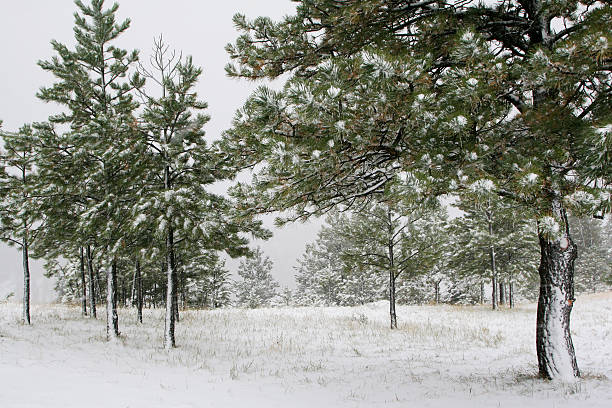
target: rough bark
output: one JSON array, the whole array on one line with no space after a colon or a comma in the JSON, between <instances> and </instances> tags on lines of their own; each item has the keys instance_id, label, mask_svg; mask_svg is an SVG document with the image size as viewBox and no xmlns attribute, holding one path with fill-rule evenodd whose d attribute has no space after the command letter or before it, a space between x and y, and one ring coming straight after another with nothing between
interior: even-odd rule
<instances>
[{"instance_id":1,"label":"rough bark","mask_svg":"<svg viewBox=\"0 0 612 408\"><path fill-rule=\"evenodd\" d=\"M87 244L86 251L87 265L89 277L90 306L90 318L97 319L96 304L95 276L94 273L93 262L91 250L91 246Z\"/></svg>"},{"instance_id":2,"label":"rough bark","mask_svg":"<svg viewBox=\"0 0 612 408\"><path fill-rule=\"evenodd\" d=\"M22 258L24 278L23 285L23 324L31 324L30 313L30 282L29 259L29 248L28 246L27 233L22 240Z\"/></svg>"},{"instance_id":3,"label":"rough bark","mask_svg":"<svg viewBox=\"0 0 612 408\"><path fill-rule=\"evenodd\" d=\"M563 230L560 237L551 237L540 231L539 238L541 253L541 259L539 268L540 282L540 290L537 315L536 336L536 346L540 377L551 379L572 380L580 376L570 331L570 316L574 301L574 264L577 254L577 247L571 239L566 213L560 201L553 201L553 213L556 219L563 224Z\"/></svg>"},{"instance_id":4,"label":"rough bark","mask_svg":"<svg viewBox=\"0 0 612 408\"><path fill-rule=\"evenodd\" d=\"M500 281L499 284L499 305L505 305L506 301L505 297L505 285L503 281Z\"/></svg>"},{"instance_id":5,"label":"rough bark","mask_svg":"<svg viewBox=\"0 0 612 408\"><path fill-rule=\"evenodd\" d=\"M85 273L84 256L84 252L83 247L79 247L80 263L80 273L82 293L81 301L82 311L82 316L87 316L87 293Z\"/></svg>"},{"instance_id":6,"label":"rough bark","mask_svg":"<svg viewBox=\"0 0 612 408\"><path fill-rule=\"evenodd\" d=\"M118 338L120 334L118 325L117 302L117 281L116 264L114 260L106 267L107 277L107 306L106 304L107 312L107 339L112 340Z\"/></svg>"}]
</instances>

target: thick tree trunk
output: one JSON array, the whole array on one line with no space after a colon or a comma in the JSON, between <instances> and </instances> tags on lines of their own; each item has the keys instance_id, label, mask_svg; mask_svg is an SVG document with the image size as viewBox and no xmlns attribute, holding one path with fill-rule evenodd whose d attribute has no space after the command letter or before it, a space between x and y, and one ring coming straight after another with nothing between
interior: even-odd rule
<instances>
[{"instance_id":1,"label":"thick tree trunk","mask_svg":"<svg viewBox=\"0 0 612 408\"><path fill-rule=\"evenodd\" d=\"M119 337L118 317L117 310L117 281L116 264L114 259L109 266L108 264L106 269L107 277L107 306L106 304L107 312L107 340L113 340Z\"/></svg>"},{"instance_id":2,"label":"thick tree trunk","mask_svg":"<svg viewBox=\"0 0 612 408\"><path fill-rule=\"evenodd\" d=\"M91 246L87 244L86 251L87 265L89 276L90 305L90 318L97 318L96 307L96 301L95 280L93 262L91 251Z\"/></svg>"},{"instance_id":3,"label":"thick tree trunk","mask_svg":"<svg viewBox=\"0 0 612 408\"><path fill-rule=\"evenodd\" d=\"M31 324L30 313L30 281L29 258L29 250L27 236L25 236L22 241L22 258L24 278L23 285L23 324Z\"/></svg>"},{"instance_id":4,"label":"thick tree trunk","mask_svg":"<svg viewBox=\"0 0 612 408\"><path fill-rule=\"evenodd\" d=\"M500 281L499 284L499 304L501 305L505 305L506 302L505 297L505 285L503 281Z\"/></svg>"},{"instance_id":5,"label":"thick tree trunk","mask_svg":"<svg viewBox=\"0 0 612 408\"><path fill-rule=\"evenodd\" d=\"M553 204L553 212L556 220L562 224L563 231L561 237L551 238L540 232L539 237L541 253L541 259L539 268L540 280L540 291L538 304L536 334L536 346L539 368L539 373L543 378L552 379L572 380L580 376L570 331L570 316L574 300L574 264L577 254L577 248L571 239L565 211L560 202L556 200Z\"/></svg>"},{"instance_id":6,"label":"thick tree trunk","mask_svg":"<svg viewBox=\"0 0 612 408\"><path fill-rule=\"evenodd\" d=\"M143 295L142 278L140 266L140 262L138 259L136 262L136 276L135 280L136 292L136 302L138 317L138 322L142 324Z\"/></svg>"},{"instance_id":7,"label":"thick tree trunk","mask_svg":"<svg viewBox=\"0 0 612 408\"><path fill-rule=\"evenodd\" d=\"M166 302L165 328L164 337L164 345L165 349L170 349L176 347L174 334L176 313L176 288L175 283L176 283L174 259L173 248L174 240L172 227L168 227L168 230L166 240L166 267L167 279Z\"/></svg>"},{"instance_id":8,"label":"thick tree trunk","mask_svg":"<svg viewBox=\"0 0 612 408\"><path fill-rule=\"evenodd\" d=\"M84 252L83 247L79 247L80 263L80 273L82 293L81 301L82 311L82 316L87 316L87 294L85 273L85 269Z\"/></svg>"}]
</instances>

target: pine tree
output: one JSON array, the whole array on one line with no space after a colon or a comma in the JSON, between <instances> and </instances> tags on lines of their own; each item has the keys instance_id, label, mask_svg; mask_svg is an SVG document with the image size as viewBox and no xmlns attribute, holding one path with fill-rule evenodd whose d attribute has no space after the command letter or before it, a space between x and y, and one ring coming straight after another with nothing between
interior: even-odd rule
<instances>
[{"instance_id":1,"label":"pine tree","mask_svg":"<svg viewBox=\"0 0 612 408\"><path fill-rule=\"evenodd\" d=\"M451 243L454 249L450 266L459 277L477 282L491 279L491 304L494 311L502 301L498 287L505 287L504 281L508 280L508 287L515 291L514 282L529 283L535 275L539 253L535 220L526 212L513 207L511 202L502 199L484 186L491 186L491 183L480 182L472 187L469 194L464 194L460 201L455 204L463 212L462 216L455 219L452 224ZM526 290L532 289L532 284L524 285Z\"/></svg>"},{"instance_id":2,"label":"pine tree","mask_svg":"<svg viewBox=\"0 0 612 408\"><path fill-rule=\"evenodd\" d=\"M117 3L105 10L103 0L92 0L89 6L78 0L74 31L76 43L74 51L56 41L51 42L56 55L48 61L39 61L41 67L55 76L57 82L39 91L38 97L44 101L57 103L65 108L65 112L49 117L50 123L38 125L43 147L39 164L49 200L47 218L58 217L53 223L59 232L66 219L73 220L67 213L77 214L74 232L82 246L96 245L107 275L107 334L109 338L119 337L118 317L116 309L117 253L125 245L124 226L129 220L128 214L129 204L134 196L133 186L140 177L138 162L145 146L136 136L133 113L137 105L133 99L133 90L144 85L137 73L126 79L138 57L138 51L129 52L113 45L116 39L129 28L130 20L116 23ZM63 134L56 131L56 124L69 124L70 130ZM59 205L67 208L65 212L57 211Z\"/></svg>"},{"instance_id":3,"label":"pine tree","mask_svg":"<svg viewBox=\"0 0 612 408\"><path fill-rule=\"evenodd\" d=\"M230 273L225 267L225 261L221 260L216 253L208 251L200 251L199 255L189 255L190 262L184 266L184 271L186 276L187 282L189 301L193 306L204 307L213 309L229 305L231 299Z\"/></svg>"},{"instance_id":4,"label":"pine tree","mask_svg":"<svg viewBox=\"0 0 612 408\"><path fill-rule=\"evenodd\" d=\"M235 191L258 211L293 208L293 218L304 218L339 205L350 206L380 192L396 172L415 170L428 180L427 193L460 192L479 180L493 180L495 192L536 214L541 256L539 271L541 281L536 332L537 352L540 376L547 378L574 378L579 376L569 325L574 296L573 269L576 252L567 221L567 209L599 214L610 211L610 161L612 149L611 114L609 94L611 63L609 54L611 6L605 1L594 0L586 7L577 0L550 3L543 0L478 3L455 0L444 3L374 0L358 1L300 0L295 14L275 23L265 17L249 21L238 14L233 21L244 34L226 48L236 63L227 67L230 75L252 79L291 76L280 92L261 87L238 114L231 130L226 133L224 145L238 153L239 167L253 167L263 161L253 187L239 186Z\"/></svg>"},{"instance_id":5,"label":"pine tree","mask_svg":"<svg viewBox=\"0 0 612 408\"><path fill-rule=\"evenodd\" d=\"M424 207L422 203L417 204L409 199L409 194L403 193L405 185L390 187L382 202L369 205L353 217L347 230L342 232L351 239L352 245L345 255L353 263L371 268L377 271L384 271L388 278L388 296L390 307L390 329L397 329L396 300L396 285L399 277L412 278L433 268L440 253L440 248L444 245L445 229L445 212L439 209Z\"/></svg>"},{"instance_id":6,"label":"pine tree","mask_svg":"<svg viewBox=\"0 0 612 408\"><path fill-rule=\"evenodd\" d=\"M172 53L161 37L154 44L150 68L140 65L139 70L144 78L158 85L159 91L154 95L154 87L141 92L144 102L144 109L140 121L140 133L147 146L145 179L139 190L139 199L132 211L133 230L136 235L143 230L153 230L164 243L167 294L166 299L166 320L164 344L167 349L175 347L174 325L178 313L179 257L183 258L185 264L192 264L190 245L204 250L226 251L232 256L240 256L247 252L247 241L240 233L247 232L258 238L267 238L270 234L261 227L261 223L249 217L240 217L229 200L208 190L209 186L228 177L230 173L224 169L223 161L215 147L207 143L203 128L210 118L202 113L207 107L206 103L199 100L195 88L202 71L193 64L192 58ZM185 248L182 253L177 246L177 240Z\"/></svg>"},{"instance_id":7,"label":"pine tree","mask_svg":"<svg viewBox=\"0 0 612 408\"><path fill-rule=\"evenodd\" d=\"M350 222L348 216L341 214L332 214L326 218L326 224L322 226L314 243L307 244L304 252L298 261L299 265L296 269L295 279L297 284L295 298L298 305L333 306L341 305L343 301L342 291L344 283L349 272L348 268L343 258L343 253L351 244L349 239L338 231Z\"/></svg>"},{"instance_id":8,"label":"pine tree","mask_svg":"<svg viewBox=\"0 0 612 408\"><path fill-rule=\"evenodd\" d=\"M594 292L607 289L609 287L612 274L612 225L609 219L605 220L594 219L589 217L573 217L569 220L574 229L574 233L575 239L579 252L576 262L576 284L577 290Z\"/></svg>"},{"instance_id":9,"label":"pine tree","mask_svg":"<svg viewBox=\"0 0 612 408\"><path fill-rule=\"evenodd\" d=\"M29 263L31 246L41 228L41 221L37 209L38 204L36 186L37 175L35 170L36 154L34 146L35 142L31 126L23 126L17 134L1 133L4 150L0 152L0 240L19 248L22 254L23 278L23 307L22 320L24 324L31 324L30 307L30 272Z\"/></svg>"},{"instance_id":10,"label":"pine tree","mask_svg":"<svg viewBox=\"0 0 612 408\"><path fill-rule=\"evenodd\" d=\"M272 306L274 300L278 295L278 290L279 284L271 275L273 264L269 257L265 256L262 250L258 247L253 253L252 257L247 258L239 263L238 274L241 280L236 283L236 305L243 307L254 308Z\"/></svg>"}]
</instances>

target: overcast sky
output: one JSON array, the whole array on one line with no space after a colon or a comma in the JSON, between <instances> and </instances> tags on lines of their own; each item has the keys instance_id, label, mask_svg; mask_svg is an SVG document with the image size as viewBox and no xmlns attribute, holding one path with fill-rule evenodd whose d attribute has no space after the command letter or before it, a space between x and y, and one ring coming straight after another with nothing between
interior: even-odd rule
<instances>
[{"instance_id":1,"label":"overcast sky","mask_svg":"<svg viewBox=\"0 0 612 408\"><path fill-rule=\"evenodd\" d=\"M206 127L207 134L213 139L229 127L234 113L242 104L257 84L226 78L224 68L229 59L223 47L238 36L232 24L232 16L239 12L251 17L263 15L276 19L293 12L295 3L288 0L240 0L218 1L184 0L120 0L119 16L121 20L128 17L132 20L131 28L115 42L120 48L141 50L141 59L146 59L150 53L153 38L162 34L168 44L187 55L192 55L195 64L202 67L204 71L198 89L199 97L208 102L211 120ZM44 120L51 114L58 111L58 107L42 103L35 96L38 89L53 83L53 77L40 69L36 64L38 60L47 59L53 55L49 40L54 39L69 45L73 44L73 13L77 9L71 0L22 0L3 2L0 18L0 53L3 61L0 65L0 115L4 130L14 131L24 124ZM293 269L307 242L314 240L320 223L315 223L295 224L276 231L274 237L261 245L264 251L275 262L274 275L283 285L294 287ZM20 298L22 275L20 252L0 243L0 297L13 290ZM40 262L33 262L32 293L34 303L52 300L51 283L44 279ZM227 265L234 273L239 261L230 260ZM271 226L271 217L265 223Z\"/></svg>"}]
</instances>

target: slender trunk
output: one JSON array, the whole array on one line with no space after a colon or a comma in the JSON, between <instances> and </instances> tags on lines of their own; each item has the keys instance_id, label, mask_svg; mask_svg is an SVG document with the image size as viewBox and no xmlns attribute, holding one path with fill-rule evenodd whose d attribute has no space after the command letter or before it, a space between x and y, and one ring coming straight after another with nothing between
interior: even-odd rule
<instances>
[{"instance_id":1,"label":"slender trunk","mask_svg":"<svg viewBox=\"0 0 612 408\"><path fill-rule=\"evenodd\" d=\"M390 313L390 329L397 329L396 301L396 281L393 269L389 270L389 291Z\"/></svg>"},{"instance_id":2,"label":"slender trunk","mask_svg":"<svg viewBox=\"0 0 612 408\"><path fill-rule=\"evenodd\" d=\"M93 261L91 251L91 246L87 244L86 251L87 265L89 276L89 281L90 303L90 318L97 319L96 306L96 302L95 279L94 274Z\"/></svg>"},{"instance_id":3,"label":"slender trunk","mask_svg":"<svg viewBox=\"0 0 612 408\"><path fill-rule=\"evenodd\" d=\"M484 304L485 291L484 286L484 281L481 281L480 284L480 303L481 305Z\"/></svg>"},{"instance_id":4,"label":"slender trunk","mask_svg":"<svg viewBox=\"0 0 612 408\"><path fill-rule=\"evenodd\" d=\"M440 282L436 281L434 283L434 302L435 304L439 304L439 297L440 299L439 290L439 283Z\"/></svg>"},{"instance_id":5,"label":"slender trunk","mask_svg":"<svg viewBox=\"0 0 612 408\"><path fill-rule=\"evenodd\" d=\"M543 232L539 232L539 238L541 253L541 259L539 268L540 282L540 291L538 304L536 334L536 347L540 374L543 378L571 380L580 376L570 331L570 316L574 301L574 264L577 254L577 247L571 239L567 219L567 215L560 200L556 199L552 203L554 218L564 226L561 237L553 238L546 236Z\"/></svg>"},{"instance_id":6,"label":"slender trunk","mask_svg":"<svg viewBox=\"0 0 612 408\"><path fill-rule=\"evenodd\" d=\"M22 257L24 278L23 285L23 324L31 324L30 313L30 282L29 259L29 252L27 236L27 228L25 233L24 231L24 237L22 241Z\"/></svg>"},{"instance_id":7,"label":"slender trunk","mask_svg":"<svg viewBox=\"0 0 612 408\"><path fill-rule=\"evenodd\" d=\"M106 267L107 279L107 303L106 307L107 311L107 339L112 340L119 337L117 306L117 282L116 263L114 260Z\"/></svg>"},{"instance_id":8,"label":"slender trunk","mask_svg":"<svg viewBox=\"0 0 612 408\"><path fill-rule=\"evenodd\" d=\"M129 302L132 307L136 305L136 289L137 281L136 283L137 268L135 268L134 271L132 281L131 291L130 293Z\"/></svg>"},{"instance_id":9,"label":"slender trunk","mask_svg":"<svg viewBox=\"0 0 612 408\"><path fill-rule=\"evenodd\" d=\"M101 305L103 301L102 286L100 279L100 268L98 265L98 268L94 269L96 284L96 295L97 303Z\"/></svg>"},{"instance_id":10,"label":"slender trunk","mask_svg":"<svg viewBox=\"0 0 612 408\"><path fill-rule=\"evenodd\" d=\"M514 306L514 290L513 285L514 285L512 281L510 281L509 284L509 290L508 294L509 302L509 307L512 309Z\"/></svg>"},{"instance_id":11,"label":"slender trunk","mask_svg":"<svg viewBox=\"0 0 612 408\"><path fill-rule=\"evenodd\" d=\"M488 210L486 214L487 216L488 226L490 239L491 241L489 250L490 254L490 263L492 274L492 308L493 310L497 309L496 282L497 280L496 264L496 260L495 247L493 243L493 226L492 213Z\"/></svg>"},{"instance_id":12,"label":"slender trunk","mask_svg":"<svg viewBox=\"0 0 612 408\"><path fill-rule=\"evenodd\" d=\"M81 281L82 295L81 300L82 312L82 316L87 316L87 299L86 280L85 275L84 254L83 247L79 247L80 263L80 273Z\"/></svg>"},{"instance_id":13,"label":"slender trunk","mask_svg":"<svg viewBox=\"0 0 612 408\"><path fill-rule=\"evenodd\" d=\"M389 270L389 292L390 314L390 329L397 329L396 300L396 277L394 261L394 229L392 219L391 207L387 207L388 237L388 248Z\"/></svg>"},{"instance_id":14,"label":"slender trunk","mask_svg":"<svg viewBox=\"0 0 612 408\"><path fill-rule=\"evenodd\" d=\"M143 295L142 278L140 266L140 261L137 259L136 264L135 280L136 292L136 301L138 317L138 322L141 323L143 322L142 318L143 300Z\"/></svg>"},{"instance_id":15,"label":"slender trunk","mask_svg":"<svg viewBox=\"0 0 612 408\"><path fill-rule=\"evenodd\" d=\"M499 304L501 305L505 305L505 285L503 281L500 281L499 284Z\"/></svg>"},{"instance_id":16,"label":"slender trunk","mask_svg":"<svg viewBox=\"0 0 612 408\"><path fill-rule=\"evenodd\" d=\"M492 278L492 300L491 305L492 303L492 309L495 310L497 309L497 280L495 275L493 273Z\"/></svg>"},{"instance_id":17,"label":"slender trunk","mask_svg":"<svg viewBox=\"0 0 612 408\"><path fill-rule=\"evenodd\" d=\"M176 289L175 284L176 281L173 248L173 231L171 226L168 228L166 240L166 267L167 279L166 302L165 328L164 339L164 345L165 349L170 349L176 347L174 334L176 313L175 292Z\"/></svg>"},{"instance_id":18,"label":"slender trunk","mask_svg":"<svg viewBox=\"0 0 612 408\"><path fill-rule=\"evenodd\" d=\"M179 283L178 274L175 261L173 263L172 274L173 284L173 288L172 305L174 316L175 323L180 321L179 311L178 296ZM172 251L173 255L174 260L174 251Z\"/></svg>"}]
</instances>

